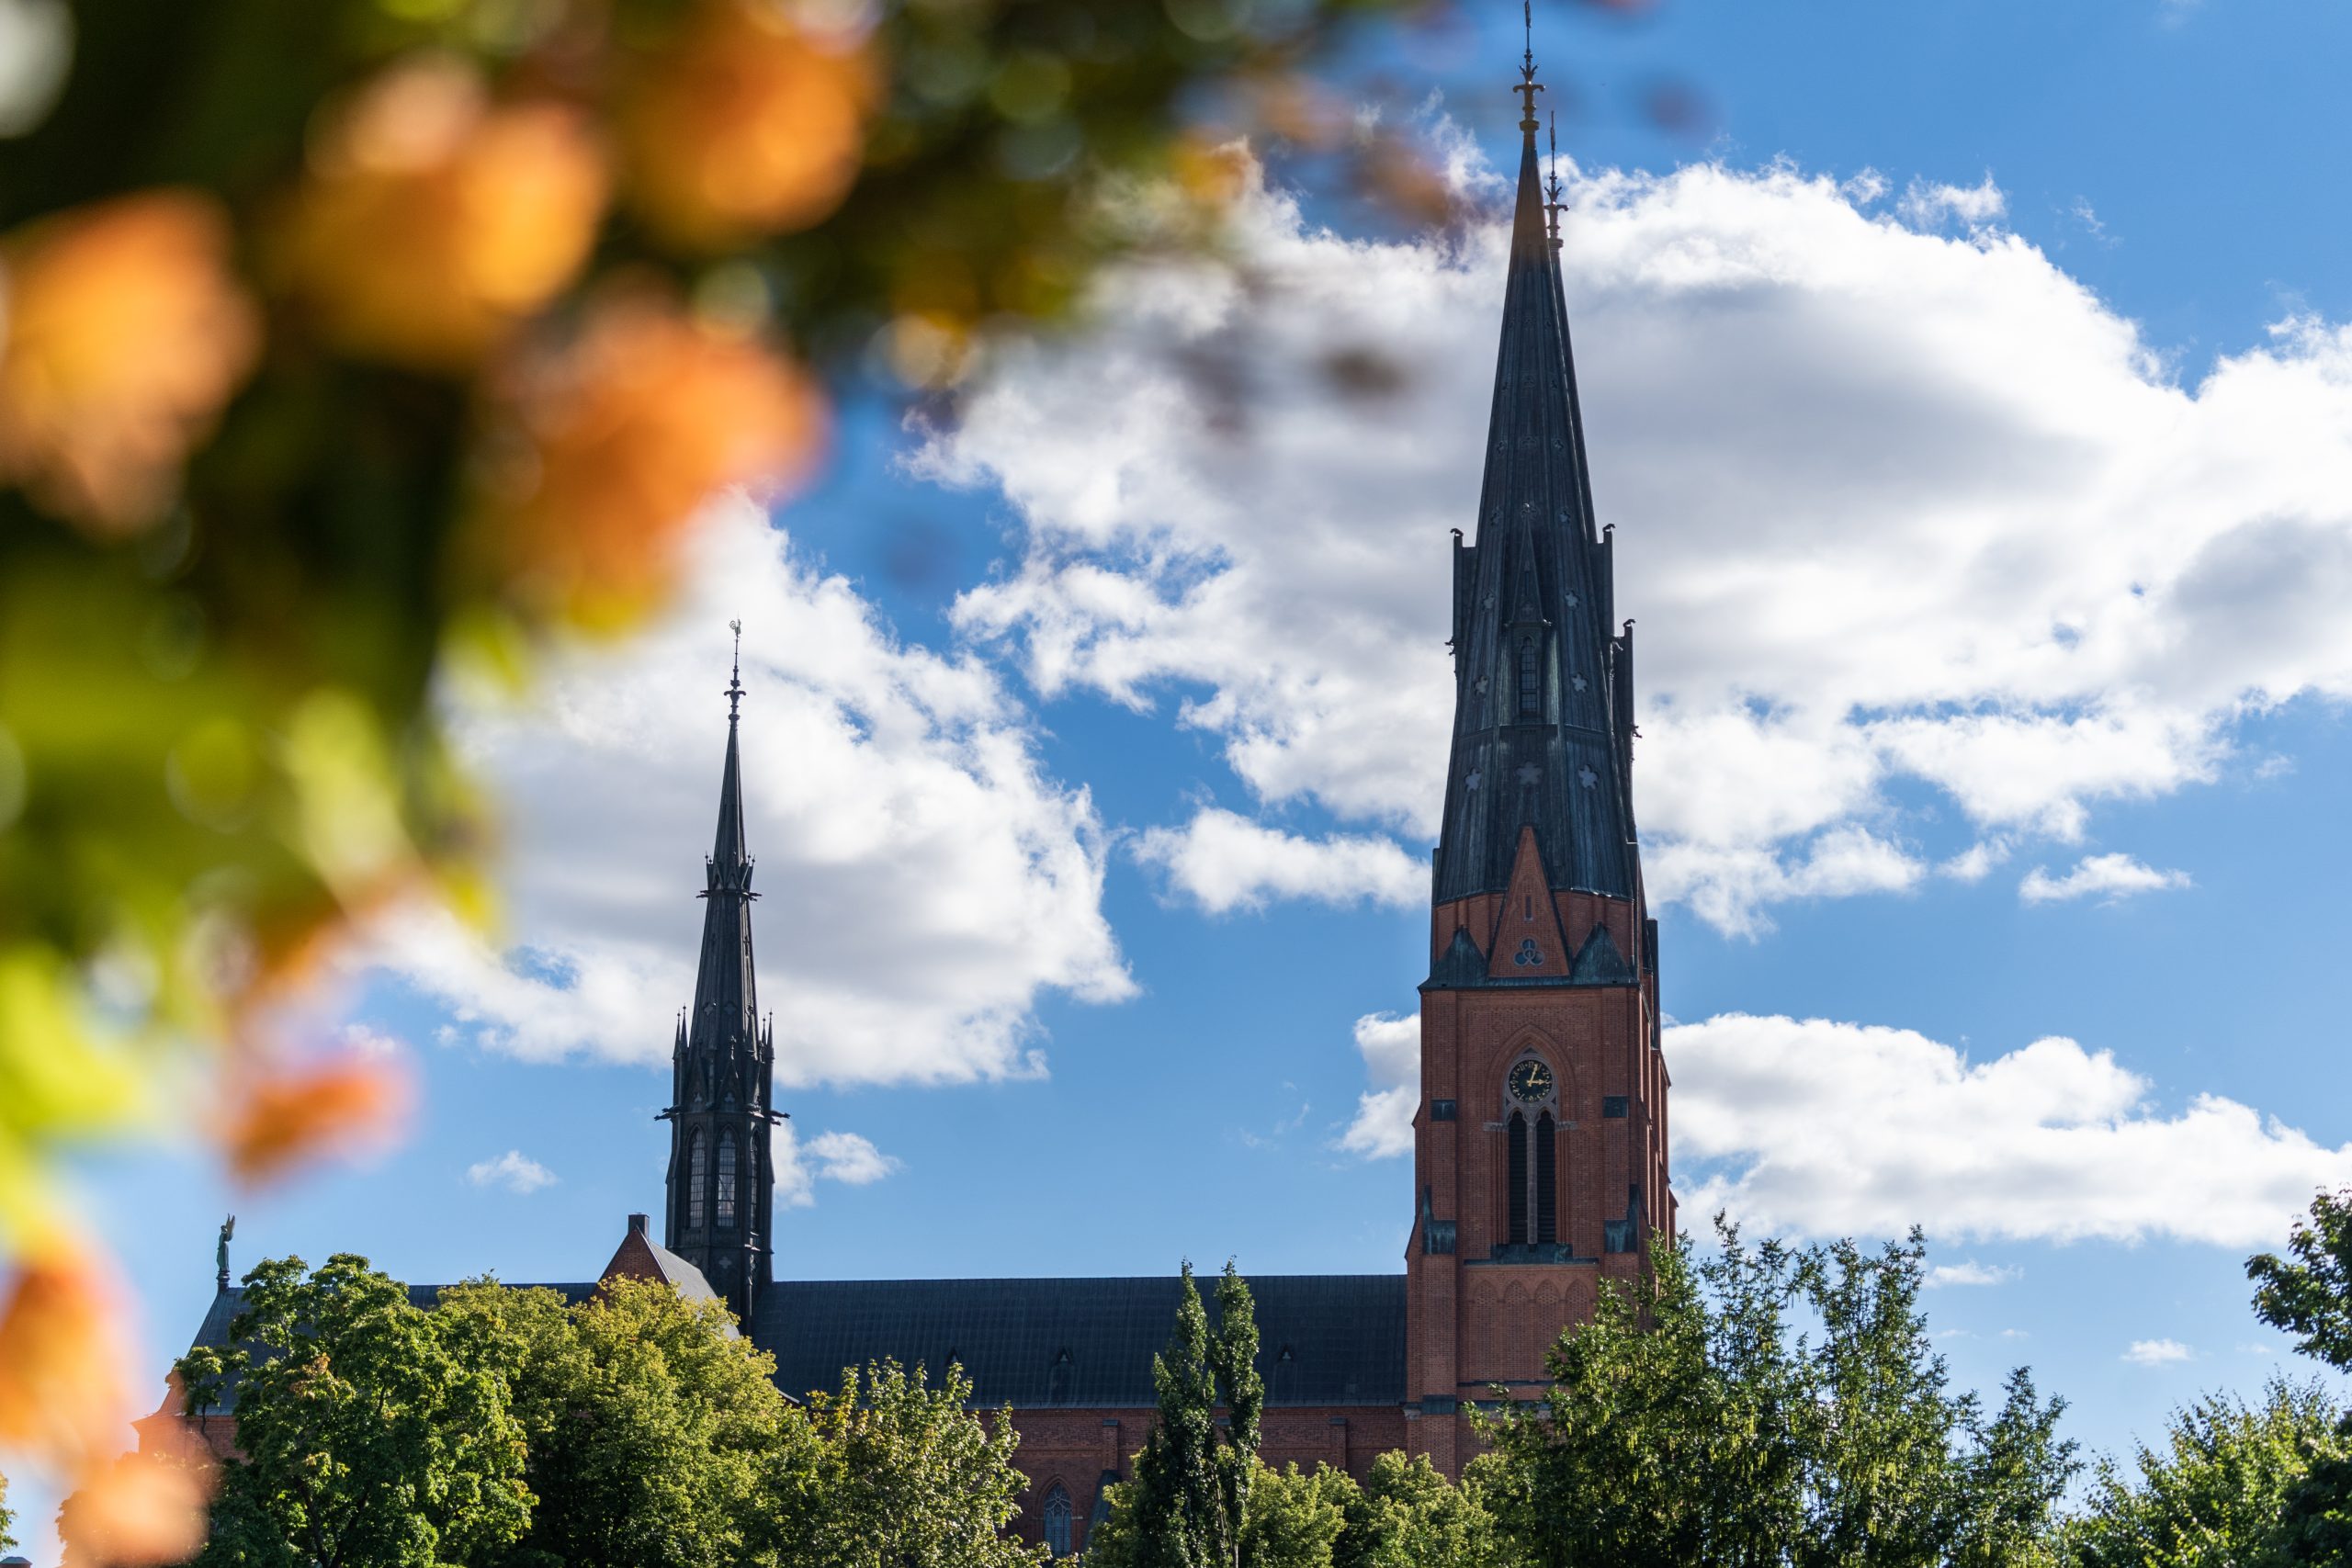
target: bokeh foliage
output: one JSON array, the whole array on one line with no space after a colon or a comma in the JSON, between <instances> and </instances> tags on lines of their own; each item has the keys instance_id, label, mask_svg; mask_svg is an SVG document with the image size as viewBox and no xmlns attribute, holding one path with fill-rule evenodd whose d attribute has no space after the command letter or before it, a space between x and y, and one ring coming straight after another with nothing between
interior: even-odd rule
<instances>
[{"instance_id":1,"label":"bokeh foliage","mask_svg":"<svg viewBox=\"0 0 2352 1568\"><path fill-rule=\"evenodd\" d=\"M264 1179L387 1122L401 1097L383 1063L322 1053L304 990L380 911L428 901L487 923L492 814L452 761L435 696L457 673L527 685L534 652L553 637L624 635L660 603L700 503L729 485L781 500L822 463L828 408L849 384L951 385L985 335L1057 321L1106 261L1144 248L1208 244L1234 175L1222 139L1297 107L1305 75L1372 0L78 0L60 91L0 152L0 1442L73 1481L96 1475L132 1405L118 1286L61 1190L62 1161L78 1145L175 1123L203 1130L240 1178Z\"/></svg>"}]
</instances>

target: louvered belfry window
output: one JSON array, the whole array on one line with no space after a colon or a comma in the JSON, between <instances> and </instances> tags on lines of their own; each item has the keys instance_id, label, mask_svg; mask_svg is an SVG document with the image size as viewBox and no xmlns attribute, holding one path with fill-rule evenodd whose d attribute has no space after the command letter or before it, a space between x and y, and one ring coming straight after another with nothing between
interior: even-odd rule
<instances>
[{"instance_id":1,"label":"louvered belfry window","mask_svg":"<svg viewBox=\"0 0 2352 1568\"><path fill-rule=\"evenodd\" d=\"M707 1151L703 1134L698 1131L692 1134L689 1145L686 1226L690 1229L699 1229L705 1223L706 1187L707 1172Z\"/></svg>"},{"instance_id":2,"label":"louvered belfry window","mask_svg":"<svg viewBox=\"0 0 2352 1568\"><path fill-rule=\"evenodd\" d=\"M737 1152L736 1141L731 1132L721 1133L718 1147L716 1211L717 1224L729 1226L736 1222Z\"/></svg>"},{"instance_id":3,"label":"louvered belfry window","mask_svg":"<svg viewBox=\"0 0 2352 1568\"><path fill-rule=\"evenodd\" d=\"M1539 716L1542 710L1542 695L1539 655L1534 640L1530 639L1522 643L1521 650L1518 684L1519 712L1522 717Z\"/></svg>"},{"instance_id":4,"label":"louvered belfry window","mask_svg":"<svg viewBox=\"0 0 2352 1568\"><path fill-rule=\"evenodd\" d=\"M1547 1111L1538 1116L1534 1130L1535 1145L1534 1172L1535 1241L1540 1244L1556 1243L1556 1184L1555 1180L1556 1127L1551 1113Z\"/></svg>"},{"instance_id":5,"label":"louvered belfry window","mask_svg":"<svg viewBox=\"0 0 2352 1568\"><path fill-rule=\"evenodd\" d=\"M1524 1115L1514 1110L1508 1122L1508 1156L1507 1243L1514 1245L1524 1244L1528 1239L1528 1127Z\"/></svg>"}]
</instances>

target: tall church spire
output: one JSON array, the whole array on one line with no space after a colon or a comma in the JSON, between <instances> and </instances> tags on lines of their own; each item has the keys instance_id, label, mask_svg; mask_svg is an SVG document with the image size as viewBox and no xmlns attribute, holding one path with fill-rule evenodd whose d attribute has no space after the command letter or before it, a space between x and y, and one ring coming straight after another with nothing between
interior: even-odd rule
<instances>
[{"instance_id":1,"label":"tall church spire","mask_svg":"<svg viewBox=\"0 0 2352 1568\"><path fill-rule=\"evenodd\" d=\"M746 1324L753 1318L759 1296L772 1279L772 1124L773 1032L758 1017L751 915L754 863L746 844L740 745L740 622L736 623L738 655L726 694L730 706L717 829L706 866L705 909L697 980L691 1011L680 1020L673 1045L673 1100L664 1117L673 1127L665 1246L698 1268Z\"/></svg>"},{"instance_id":2,"label":"tall church spire","mask_svg":"<svg viewBox=\"0 0 2352 1568\"><path fill-rule=\"evenodd\" d=\"M1632 898L1637 875L1629 795L1631 635L1614 636L1611 538L1595 525L1564 293L1537 146L1536 79L1531 46L1521 73L1522 145L1476 542L1456 544L1453 637L1457 688L1452 757L1433 893L1440 903L1510 887L1523 829L1532 829L1547 886Z\"/></svg>"},{"instance_id":3,"label":"tall church spire","mask_svg":"<svg viewBox=\"0 0 2352 1568\"><path fill-rule=\"evenodd\" d=\"M1538 85L1531 48L1519 74L1522 144L1476 541L1454 535L1453 618L1456 699L1442 829L1433 870L1429 979L1419 987L1419 1101L1413 1119L1415 1212L1406 1257L1408 1394L1419 1410L1412 1442L1457 1476L1479 1445L1463 1405L1498 1385L1540 1386L1544 1348L1592 1312L1596 1280L1630 1287L1647 1265L1652 1235L1676 1232L1666 1136L1668 1077L1658 1042L1657 927L1645 911L1630 798L1632 637L1614 627L1610 537L1594 515L1554 219L1563 210L1538 162Z\"/></svg>"}]
</instances>

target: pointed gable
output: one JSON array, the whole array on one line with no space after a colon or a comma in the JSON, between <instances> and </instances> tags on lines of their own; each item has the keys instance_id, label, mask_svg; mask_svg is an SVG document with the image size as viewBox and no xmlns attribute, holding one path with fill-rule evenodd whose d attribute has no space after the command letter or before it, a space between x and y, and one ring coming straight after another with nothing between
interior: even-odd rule
<instances>
[{"instance_id":1,"label":"pointed gable","mask_svg":"<svg viewBox=\"0 0 2352 1568\"><path fill-rule=\"evenodd\" d=\"M1605 924L1597 921L1574 963L1572 979L1580 984L1631 984L1636 977L1633 966L1621 953Z\"/></svg>"},{"instance_id":2,"label":"pointed gable","mask_svg":"<svg viewBox=\"0 0 2352 1568\"><path fill-rule=\"evenodd\" d=\"M1487 977L1494 979L1566 978L1570 971L1570 964L1534 829L1522 827L1507 893L1498 912L1497 925L1488 950Z\"/></svg>"},{"instance_id":3,"label":"pointed gable","mask_svg":"<svg viewBox=\"0 0 2352 1568\"><path fill-rule=\"evenodd\" d=\"M598 1289L616 1278L667 1283L687 1301L718 1300L718 1294L695 1265L651 1241L648 1232L649 1215L630 1214L627 1233L597 1279Z\"/></svg>"},{"instance_id":4,"label":"pointed gable","mask_svg":"<svg viewBox=\"0 0 2352 1568\"><path fill-rule=\"evenodd\" d=\"M1456 988L1477 985L1487 977L1487 957L1466 927L1457 926L1448 946L1433 966L1428 985L1440 988Z\"/></svg>"}]
</instances>

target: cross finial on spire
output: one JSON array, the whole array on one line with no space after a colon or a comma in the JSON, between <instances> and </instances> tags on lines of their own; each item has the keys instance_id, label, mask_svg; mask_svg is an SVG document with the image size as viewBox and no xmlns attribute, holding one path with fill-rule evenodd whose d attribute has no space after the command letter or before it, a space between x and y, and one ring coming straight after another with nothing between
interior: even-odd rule
<instances>
[{"instance_id":1,"label":"cross finial on spire","mask_svg":"<svg viewBox=\"0 0 2352 1568\"><path fill-rule=\"evenodd\" d=\"M1531 134L1539 128L1535 116L1534 95L1544 90L1542 85L1536 82L1532 46L1532 0L1522 0L1523 25L1525 32L1525 47L1523 51L1521 79L1512 89L1521 95L1523 114L1520 125L1522 131Z\"/></svg>"},{"instance_id":2,"label":"cross finial on spire","mask_svg":"<svg viewBox=\"0 0 2352 1568\"><path fill-rule=\"evenodd\" d=\"M1556 111L1546 116L1549 120L1550 168L1547 178L1547 199L1544 204L1550 238L1555 251L1560 249L1559 214L1566 209L1566 204L1560 199L1563 188L1557 171L1556 130Z\"/></svg>"},{"instance_id":3,"label":"cross finial on spire","mask_svg":"<svg viewBox=\"0 0 2352 1568\"><path fill-rule=\"evenodd\" d=\"M734 635L734 652L730 676L730 683L726 693L729 699L729 713L730 724L738 719L738 706L742 691L740 682L740 652L741 622L738 619L729 621L730 629Z\"/></svg>"}]
</instances>

